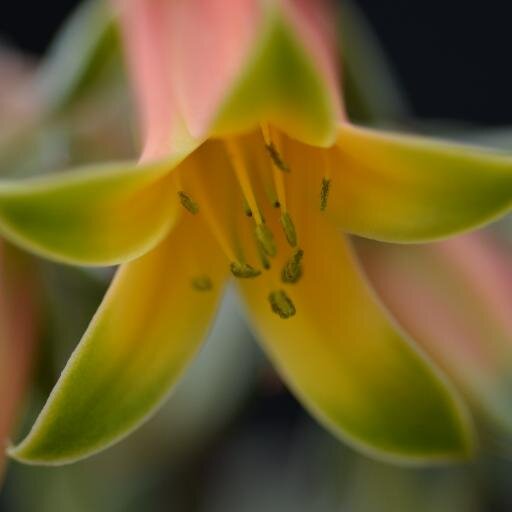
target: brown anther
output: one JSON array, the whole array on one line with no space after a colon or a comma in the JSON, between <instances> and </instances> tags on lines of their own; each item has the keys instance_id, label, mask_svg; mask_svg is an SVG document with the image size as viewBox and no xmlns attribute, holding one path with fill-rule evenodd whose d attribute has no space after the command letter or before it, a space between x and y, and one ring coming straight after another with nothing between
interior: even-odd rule
<instances>
[{"instance_id":1,"label":"brown anther","mask_svg":"<svg viewBox=\"0 0 512 512\"><path fill-rule=\"evenodd\" d=\"M250 278L254 278L260 275L261 271L257 269L246 263L238 262L232 262L230 265L230 269L232 273L235 277L245 279Z\"/></svg>"},{"instance_id":2,"label":"brown anther","mask_svg":"<svg viewBox=\"0 0 512 512\"><path fill-rule=\"evenodd\" d=\"M327 178L323 178L322 183L320 195L320 209L321 211L325 211L327 207L331 181Z\"/></svg>"},{"instance_id":3,"label":"brown anther","mask_svg":"<svg viewBox=\"0 0 512 512\"><path fill-rule=\"evenodd\" d=\"M198 213L199 211L199 207L197 203L191 199L191 197L184 192L179 190L178 195L181 203L184 208L189 212L194 215Z\"/></svg>"},{"instance_id":4,"label":"brown anther","mask_svg":"<svg viewBox=\"0 0 512 512\"><path fill-rule=\"evenodd\" d=\"M284 283L290 284L294 284L298 282L302 275L302 268L301 263L304 253L302 249L298 249L290 259L284 266L281 273L281 278Z\"/></svg>"},{"instance_id":5,"label":"brown anther","mask_svg":"<svg viewBox=\"0 0 512 512\"><path fill-rule=\"evenodd\" d=\"M283 160L279 152L273 143L270 142L265 144L268 153L272 161L277 168L283 172L290 172L290 168L288 166Z\"/></svg>"},{"instance_id":6,"label":"brown anther","mask_svg":"<svg viewBox=\"0 0 512 512\"><path fill-rule=\"evenodd\" d=\"M293 303L287 294L282 290L278 290L270 293L268 297L271 307L272 311L277 314L280 318L287 319L293 317L296 313L296 309Z\"/></svg>"}]
</instances>

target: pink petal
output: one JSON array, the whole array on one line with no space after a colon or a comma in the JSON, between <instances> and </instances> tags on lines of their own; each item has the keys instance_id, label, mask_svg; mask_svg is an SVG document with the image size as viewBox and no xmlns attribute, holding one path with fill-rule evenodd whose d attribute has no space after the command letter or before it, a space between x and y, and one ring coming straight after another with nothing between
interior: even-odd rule
<instances>
[{"instance_id":1,"label":"pink petal","mask_svg":"<svg viewBox=\"0 0 512 512\"><path fill-rule=\"evenodd\" d=\"M37 337L38 311L35 298L31 262L26 256L0 242L0 388L2 392L0 402L0 442L5 446L12 429L23 405L22 401L30 376ZM2 453L0 457L0 476L3 471L5 460Z\"/></svg>"},{"instance_id":2,"label":"pink petal","mask_svg":"<svg viewBox=\"0 0 512 512\"><path fill-rule=\"evenodd\" d=\"M260 0L188 0L175 2L172 28L174 56L177 68L174 77L178 100L188 127L193 136L200 137L204 134L224 97L239 73L248 56L257 33L261 14Z\"/></svg>"},{"instance_id":3,"label":"pink petal","mask_svg":"<svg viewBox=\"0 0 512 512\"><path fill-rule=\"evenodd\" d=\"M481 232L426 246L402 246L364 242L359 247L363 263L373 284L389 309L401 324L454 379L477 406L508 429L512 429L512 409L509 397L509 384L512 371L512 269L510 265L510 252L487 232Z\"/></svg>"},{"instance_id":4,"label":"pink petal","mask_svg":"<svg viewBox=\"0 0 512 512\"><path fill-rule=\"evenodd\" d=\"M179 129L182 121L191 135L197 138L205 136L219 108L236 81L255 46L261 27L265 2L258 0L113 0L120 13L128 62L131 69L143 127L145 143L144 158L162 156ZM334 104L342 114L335 54L335 35L332 11L327 0L274 0L282 6L288 20L296 30L303 45L310 51L314 61L330 86Z\"/></svg>"},{"instance_id":5,"label":"pink petal","mask_svg":"<svg viewBox=\"0 0 512 512\"><path fill-rule=\"evenodd\" d=\"M114 0L120 16L123 39L140 117L144 147L142 160L164 156L172 149L170 146L173 132L179 122L175 95L172 84L172 72L174 65L172 58L172 49L169 41L171 28L171 10L174 3L168 0Z\"/></svg>"}]
</instances>

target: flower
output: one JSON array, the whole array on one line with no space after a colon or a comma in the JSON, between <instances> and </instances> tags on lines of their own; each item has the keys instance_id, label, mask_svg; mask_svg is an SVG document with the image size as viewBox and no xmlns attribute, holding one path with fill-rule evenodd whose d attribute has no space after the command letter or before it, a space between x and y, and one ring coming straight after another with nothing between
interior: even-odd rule
<instances>
[{"instance_id":1,"label":"flower","mask_svg":"<svg viewBox=\"0 0 512 512\"><path fill-rule=\"evenodd\" d=\"M137 427L162 401L200 347L228 277L236 280L264 347L284 379L315 417L334 433L374 455L409 461L441 460L468 456L473 447L473 429L466 409L447 379L395 324L378 303L359 268L356 257L340 230L376 239L397 242L428 241L479 225L508 210L512 200L512 158L500 153L356 127L347 120L338 91L328 3L299 0L191 0L183 3L160 0L128 0L116 3L123 28L125 46L139 108L144 143L140 162L89 166L74 172L24 181L0 183L0 230L10 239L38 253L66 263L97 265L123 264L28 437L8 452L17 459L33 463L66 463L99 451Z\"/></svg>"},{"instance_id":2,"label":"flower","mask_svg":"<svg viewBox=\"0 0 512 512\"><path fill-rule=\"evenodd\" d=\"M511 337L512 275L509 268L510 250L490 230L460 236L446 241L431 244L402 246L365 241L358 241L357 245L361 259L373 284L387 306L400 323L446 372L456 384L472 407L481 424L501 437L509 437L512 430L512 411L510 407L510 370L512 359Z\"/></svg>"}]
</instances>

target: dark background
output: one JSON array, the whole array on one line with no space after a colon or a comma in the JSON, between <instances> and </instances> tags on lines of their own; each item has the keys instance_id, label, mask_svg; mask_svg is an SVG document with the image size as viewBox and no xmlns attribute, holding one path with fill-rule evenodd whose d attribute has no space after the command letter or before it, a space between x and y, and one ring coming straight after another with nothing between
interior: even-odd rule
<instances>
[{"instance_id":1,"label":"dark background","mask_svg":"<svg viewBox=\"0 0 512 512\"><path fill-rule=\"evenodd\" d=\"M367 15L392 61L418 116L426 118L444 118L488 124L512 124L512 85L511 60L512 40L511 35L512 3L502 0L487 1L449 0L355 0ZM0 18L0 36L30 52L41 53L67 14L77 2L73 0L54 0L42 2L6 2Z\"/></svg>"}]
</instances>

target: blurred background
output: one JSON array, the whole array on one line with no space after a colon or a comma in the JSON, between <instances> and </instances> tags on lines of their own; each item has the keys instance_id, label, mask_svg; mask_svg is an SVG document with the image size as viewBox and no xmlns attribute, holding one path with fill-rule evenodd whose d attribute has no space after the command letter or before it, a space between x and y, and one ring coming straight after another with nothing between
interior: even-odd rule
<instances>
[{"instance_id":1,"label":"blurred background","mask_svg":"<svg viewBox=\"0 0 512 512\"><path fill-rule=\"evenodd\" d=\"M499 450L484 450L480 459L470 464L438 469L397 468L367 459L333 439L300 406L279 381L261 353L239 314L235 300L229 296L205 349L164 409L126 441L88 460L64 468L39 468L10 463L0 497L1 512L163 511L184 512L411 512L487 512L512 510L512 465ZM441 125L447 133L485 129L490 138L496 133L497 145L508 146L508 126L512 126L512 74L510 70L510 23L512 8L507 2L446 1L354 0L385 55L399 89L401 115L407 110L405 125L420 122L427 132ZM31 423L102 296L111 273L74 269L39 263L46 318L21 431ZM62 23L79 2L55 0L51 2L8 2L0 18L0 41L25 53L34 62L44 54ZM397 119L385 119L385 107L382 122L394 123Z\"/></svg>"},{"instance_id":2,"label":"blurred background","mask_svg":"<svg viewBox=\"0 0 512 512\"><path fill-rule=\"evenodd\" d=\"M429 118L443 118L487 124L509 124L512 119L512 103L509 98L512 87L512 74L510 70L510 23L512 8L508 2L493 0L486 2L484 7L478 0L427 0L383 2L379 0L355 0L368 19L399 77L404 92L410 101L416 115ZM41 54L48 46L59 27L78 2L74 0L55 0L51 2L34 2L28 13L26 5L20 2L11 2L4 8L0 22L0 32L3 39L31 53ZM343 0L337 0L342 6Z\"/></svg>"}]
</instances>

